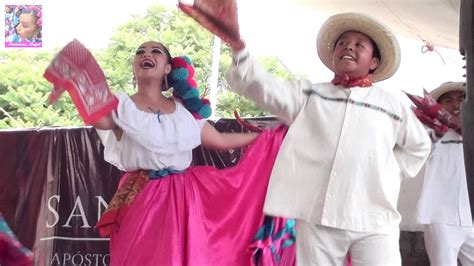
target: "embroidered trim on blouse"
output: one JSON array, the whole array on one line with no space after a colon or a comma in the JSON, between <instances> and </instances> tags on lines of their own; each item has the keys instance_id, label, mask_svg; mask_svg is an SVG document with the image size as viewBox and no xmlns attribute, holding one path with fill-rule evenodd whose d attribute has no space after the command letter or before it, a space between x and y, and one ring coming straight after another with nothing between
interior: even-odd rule
<instances>
[{"instance_id":1,"label":"embroidered trim on blouse","mask_svg":"<svg viewBox=\"0 0 474 266\"><path fill-rule=\"evenodd\" d=\"M441 141L441 144L462 144L462 140L448 140L446 141Z\"/></svg>"},{"instance_id":2,"label":"embroidered trim on blouse","mask_svg":"<svg viewBox=\"0 0 474 266\"><path fill-rule=\"evenodd\" d=\"M403 122L403 118L381 107L368 103L356 101L349 98L334 98L325 96L313 90L306 90L308 91L304 91L308 96L312 94L315 94L321 98L325 100L337 102L341 102L353 104L353 105L367 108L384 113L396 121Z\"/></svg>"}]
</instances>

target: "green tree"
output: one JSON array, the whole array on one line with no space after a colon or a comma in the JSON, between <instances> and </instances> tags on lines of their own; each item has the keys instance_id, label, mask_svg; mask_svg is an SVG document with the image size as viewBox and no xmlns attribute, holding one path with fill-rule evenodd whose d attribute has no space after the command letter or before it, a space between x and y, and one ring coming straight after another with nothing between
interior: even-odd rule
<instances>
[{"instance_id":1,"label":"green tree","mask_svg":"<svg viewBox=\"0 0 474 266\"><path fill-rule=\"evenodd\" d=\"M147 12L144 16L136 16L126 23L118 27L112 37L109 45L107 49L97 55L99 63L106 74L109 84L113 91L126 91L133 94L134 89L132 85L132 64L134 53L138 46L145 41L153 40L161 42L168 48L173 56L187 55L192 59L196 69L196 79L202 91L206 91L211 67L211 50L213 38L211 34L204 30L192 20L176 10L158 6L149 8Z\"/></svg>"},{"instance_id":2,"label":"green tree","mask_svg":"<svg viewBox=\"0 0 474 266\"><path fill-rule=\"evenodd\" d=\"M18 49L0 53L0 74L0 111L0 128L31 127L37 127L57 125L76 125L81 122L78 117L77 112L71 102L64 97L54 106L47 106L47 98L51 90L51 85L42 76L45 70L52 58L52 53L48 52L41 52L25 49Z\"/></svg>"},{"instance_id":3,"label":"green tree","mask_svg":"<svg viewBox=\"0 0 474 266\"><path fill-rule=\"evenodd\" d=\"M209 89L209 80L211 72L213 40L214 36L176 9L157 6L148 9L144 16L134 16L127 22L116 28L107 48L102 50L92 51L105 74L112 91L125 91L130 94L136 91L132 84L132 62L136 48L142 43L149 40L161 41L168 48L173 56L188 55L193 61L196 71L195 75L201 91L205 96ZM54 52L40 52L30 49L18 49L0 53L0 116L0 128L84 125L67 92L52 106L46 105L48 96L51 91L52 85L43 78L43 73L54 56ZM222 45L221 52L218 82L219 91L218 96L217 115L223 117L233 117L233 111L239 109L241 116L246 117L262 116L266 114L249 101L229 91L223 74L231 62L230 51L227 46ZM290 77L285 68L274 58L265 58L259 61L278 78L286 79Z\"/></svg>"},{"instance_id":4,"label":"green tree","mask_svg":"<svg viewBox=\"0 0 474 266\"><path fill-rule=\"evenodd\" d=\"M188 55L193 61L196 71L196 79L202 94L206 95L209 90L209 80L211 72L212 56L212 49L214 36L202 28L194 21L175 9L172 10L164 7L150 7L144 16L135 16L128 22L118 27L112 37L109 47L102 53L98 54L98 60L105 72L112 90L132 93L136 90L132 87L132 62L135 50L142 42L150 40L158 40L167 46L173 56ZM222 44L219 68L218 86L219 88L217 110L217 115L221 117L233 117L233 111L238 109L241 115L249 117L268 115L245 98L237 95L228 90L228 85L224 77L225 72L231 62L230 49ZM261 63L276 76L283 79L291 78L289 72L274 58L262 58Z\"/></svg>"},{"instance_id":5,"label":"green tree","mask_svg":"<svg viewBox=\"0 0 474 266\"><path fill-rule=\"evenodd\" d=\"M255 104L244 97L236 94L231 91L227 82L222 78L219 83L219 88L217 108L217 115L220 117L234 117L233 111L238 111L241 117L255 117L268 116L269 114L256 106ZM274 57L261 57L257 59L262 65L262 66L276 77L283 81L293 79L295 78L292 73L288 71L284 65L279 60ZM224 73L231 61L230 56L228 59L226 53L225 58L225 68L220 70L220 73Z\"/></svg>"}]
</instances>

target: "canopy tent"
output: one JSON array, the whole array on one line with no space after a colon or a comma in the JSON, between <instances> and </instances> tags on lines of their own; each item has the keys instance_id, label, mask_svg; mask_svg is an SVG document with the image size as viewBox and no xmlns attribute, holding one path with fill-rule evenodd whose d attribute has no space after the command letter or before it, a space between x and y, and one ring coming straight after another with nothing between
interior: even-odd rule
<instances>
[{"instance_id":1,"label":"canopy tent","mask_svg":"<svg viewBox=\"0 0 474 266\"><path fill-rule=\"evenodd\" d=\"M435 46L458 49L459 45L459 28L460 0L360 0L293 0L297 3L308 6L318 11L330 14L334 14L344 12L362 12L370 15L384 22L395 32L413 38L431 43Z\"/></svg>"}]
</instances>

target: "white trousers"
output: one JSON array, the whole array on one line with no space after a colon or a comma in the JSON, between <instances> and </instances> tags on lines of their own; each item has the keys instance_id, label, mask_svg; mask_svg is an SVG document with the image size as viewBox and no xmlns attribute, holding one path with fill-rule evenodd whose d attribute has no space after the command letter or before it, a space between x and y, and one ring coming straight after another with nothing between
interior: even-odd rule
<instances>
[{"instance_id":1,"label":"white trousers","mask_svg":"<svg viewBox=\"0 0 474 266\"><path fill-rule=\"evenodd\" d=\"M474 266L474 227L462 227L453 225L441 224L430 224L425 226L424 236L425 246L432 266L451 266L449 265L457 266L457 261L458 257L463 266Z\"/></svg>"},{"instance_id":2,"label":"white trousers","mask_svg":"<svg viewBox=\"0 0 474 266\"><path fill-rule=\"evenodd\" d=\"M398 228L389 234L362 233L343 230L317 225L310 224L298 219L297 224L296 246L297 244L297 257L296 261L298 266L317 265L345 265L349 251L351 255L351 261L353 266L364 265L378 266L393 265L401 266L401 257L399 249L399 232Z\"/></svg>"}]
</instances>

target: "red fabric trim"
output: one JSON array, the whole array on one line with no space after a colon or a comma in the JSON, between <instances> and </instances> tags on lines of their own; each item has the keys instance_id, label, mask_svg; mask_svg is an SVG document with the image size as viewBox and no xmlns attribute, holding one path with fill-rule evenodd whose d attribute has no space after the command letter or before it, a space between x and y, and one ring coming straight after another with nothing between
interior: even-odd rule
<instances>
[{"instance_id":1,"label":"red fabric trim","mask_svg":"<svg viewBox=\"0 0 474 266\"><path fill-rule=\"evenodd\" d=\"M333 80L330 82L335 85L340 85L346 88L357 87L368 87L372 86L373 76L370 74L361 77L355 78L351 78L346 74L345 73L344 77L335 76Z\"/></svg>"},{"instance_id":2,"label":"red fabric trim","mask_svg":"<svg viewBox=\"0 0 474 266\"><path fill-rule=\"evenodd\" d=\"M120 228L120 224L122 220L126 215L128 211L129 207L129 206L124 204L120 209L116 210L112 210L105 213L101 216L99 221L98 222L95 226L98 230L100 236L103 237L109 237L112 232L116 231Z\"/></svg>"},{"instance_id":3,"label":"red fabric trim","mask_svg":"<svg viewBox=\"0 0 474 266\"><path fill-rule=\"evenodd\" d=\"M48 68L43 75L45 78L58 87L63 88L68 91L74 103L77 108L80 115L83 119L85 124L92 125L96 123L97 121L117 108L118 104L118 100L115 96L113 100L94 112L88 113L83 101L82 100L80 94L79 94L75 85L69 81L63 79L56 74L56 72ZM53 97L51 99L53 102L58 99L61 93L57 94L52 93Z\"/></svg>"}]
</instances>

